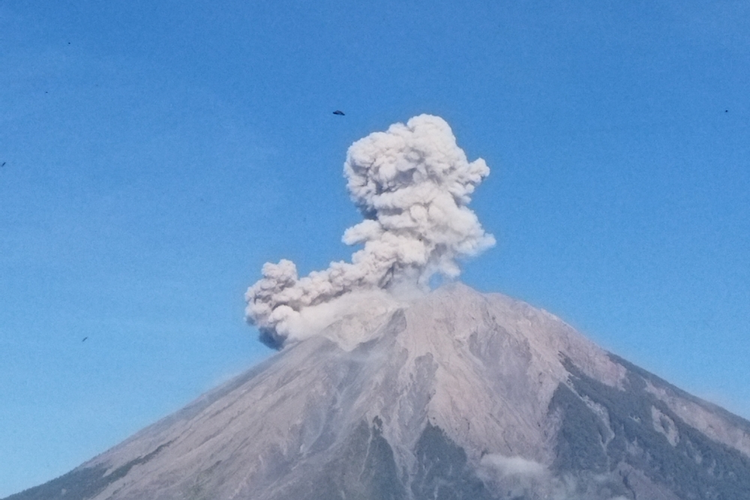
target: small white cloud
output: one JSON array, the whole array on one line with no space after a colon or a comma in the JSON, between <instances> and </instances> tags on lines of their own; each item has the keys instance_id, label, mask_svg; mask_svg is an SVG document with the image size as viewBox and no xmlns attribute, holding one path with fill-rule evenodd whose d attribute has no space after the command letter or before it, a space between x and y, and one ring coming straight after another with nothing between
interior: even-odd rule
<instances>
[{"instance_id":1,"label":"small white cloud","mask_svg":"<svg viewBox=\"0 0 750 500\"><path fill-rule=\"evenodd\" d=\"M535 461L518 456L509 457L499 454L488 454L483 457L480 463L482 466L492 468L502 476L518 476L537 477L547 473L545 466Z\"/></svg>"}]
</instances>

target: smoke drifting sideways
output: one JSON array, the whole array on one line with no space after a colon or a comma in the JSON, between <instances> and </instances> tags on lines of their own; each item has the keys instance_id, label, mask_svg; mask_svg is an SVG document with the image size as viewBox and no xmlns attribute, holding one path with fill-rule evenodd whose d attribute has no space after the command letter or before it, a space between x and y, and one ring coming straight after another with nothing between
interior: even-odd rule
<instances>
[{"instance_id":1,"label":"smoke drifting sideways","mask_svg":"<svg viewBox=\"0 0 750 500\"><path fill-rule=\"evenodd\" d=\"M352 255L351 262L332 262L327 270L313 272L299 279L295 264L288 260L263 265L261 279L249 288L245 296L247 321L259 328L261 341L277 349L311 336L334 320L338 309L351 310L353 300L366 302L374 294L392 293L396 289L414 287L428 291L430 279L437 274L449 279L458 277L460 270L457 260L475 256L495 244L495 238L484 231L475 213L467 207L475 189L490 172L482 158L470 162L459 147L448 123L438 116L422 115L411 118L406 124L395 123L384 132L375 132L353 143L348 150L344 171L350 196L365 219L345 231L342 240L346 245L363 245ZM337 302L347 304L342 308L334 307Z\"/></svg>"}]
</instances>

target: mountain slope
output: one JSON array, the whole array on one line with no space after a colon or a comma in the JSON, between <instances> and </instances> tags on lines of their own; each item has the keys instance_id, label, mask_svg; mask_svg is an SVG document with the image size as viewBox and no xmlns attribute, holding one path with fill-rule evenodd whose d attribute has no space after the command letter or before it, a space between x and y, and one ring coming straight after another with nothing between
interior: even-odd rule
<instances>
[{"instance_id":1,"label":"mountain slope","mask_svg":"<svg viewBox=\"0 0 750 500\"><path fill-rule=\"evenodd\" d=\"M54 499L303 499L476 499L514 498L637 499L750 499L750 423L682 391L626 361L600 349L553 315L499 294L483 295L456 283L406 304L382 308L368 321L346 318L320 335L298 343L62 477L13 496L7 500Z\"/></svg>"}]
</instances>

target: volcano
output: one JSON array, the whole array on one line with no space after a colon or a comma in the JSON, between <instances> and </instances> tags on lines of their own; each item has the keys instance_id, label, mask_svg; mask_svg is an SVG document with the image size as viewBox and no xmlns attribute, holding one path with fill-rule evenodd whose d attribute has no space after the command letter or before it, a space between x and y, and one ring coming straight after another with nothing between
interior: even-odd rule
<instances>
[{"instance_id":1,"label":"volcano","mask_svg":"<svg viewBox=\"0 0 750 500\"><path fill-rule=\"evenodd\" d=\"M314 336L285 347L278 354L61 477L7 498L11 500L53 499L140 500L327 500L528 499L665 500L750 498L750 422L691 395L596 345L552 314L500 294L481 294L457 282L417 298L385 305L373 302L366 316L353 311Z\"/></svg>"}]
</instances>

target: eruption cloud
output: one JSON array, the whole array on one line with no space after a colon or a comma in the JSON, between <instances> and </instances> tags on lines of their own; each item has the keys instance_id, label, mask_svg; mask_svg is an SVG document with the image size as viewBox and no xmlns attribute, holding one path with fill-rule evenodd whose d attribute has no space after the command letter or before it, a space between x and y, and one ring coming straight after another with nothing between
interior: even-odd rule
<instances>
[{"instance_id":1,"label":"eruption cloud","mask_svg":"<svg viewBox=\"0 0 750 500\"><path fill-rule=\"evenodd\" d=\"M457 259L475 256L496 243L494 237L484 231L475 213L467 207L475 188L490 172L482 158L470 162L457 144L450 127L441 117L427 115L412 117L406 124L395 123L384 132L375 132L353 143L348 150L344 171L350 196L366 219L347 229L342 239L346 245L364 245L352 255L351 262L332 262L327 270L313 272L299 279L295 263L282 259L278 264L266 263L262 270L262 278L247 290L246 320L260 329L262 342L277 348L310 335L307 318L315 316L314 310L352 292L387 291L407 282L428 289L430 278L436 274L452 279L461 274Z\"/></svg>"}]
</instances>

